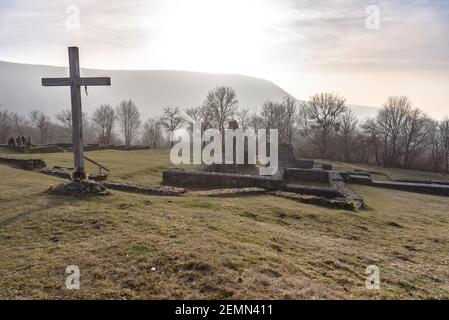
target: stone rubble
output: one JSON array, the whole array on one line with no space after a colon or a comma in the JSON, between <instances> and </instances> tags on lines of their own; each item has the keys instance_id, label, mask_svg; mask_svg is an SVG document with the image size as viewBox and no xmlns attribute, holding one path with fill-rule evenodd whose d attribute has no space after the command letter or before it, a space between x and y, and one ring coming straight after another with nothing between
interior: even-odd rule
<instances>
[{"instance_id":1,"label":"stone rubble","mask_svg":"<svg viewBox=\"0 0 449 320\"><path fill-rule=\"evenodd\" d=\"M83 182L75 181L69 181L65 182L53 187L50 187L47 192L53 195L65 195L63 196L70 195L108 195L109 193L103 185L94 181L88 180Z\"/></svg>"}]
</instances>

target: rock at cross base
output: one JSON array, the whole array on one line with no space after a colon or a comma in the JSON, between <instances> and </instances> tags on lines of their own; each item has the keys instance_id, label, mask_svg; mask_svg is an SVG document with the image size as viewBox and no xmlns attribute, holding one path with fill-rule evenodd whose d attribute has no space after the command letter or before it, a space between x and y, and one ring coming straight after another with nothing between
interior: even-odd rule
<instances>
[{"instance_id":1,"label":"rock at cross base","mask_svg":"<svg viewBox=\"0 0 449 320\"><path fill-rule=\"evenodd\" d=\"M68 181L60 184L54 187L50 187L50 189L48 189L48 193L54 195L61 195L65 196L78 195L105 195L110 194L103 185L91 180L87 180L85 181Z\"/></svg>"}]
</instances>

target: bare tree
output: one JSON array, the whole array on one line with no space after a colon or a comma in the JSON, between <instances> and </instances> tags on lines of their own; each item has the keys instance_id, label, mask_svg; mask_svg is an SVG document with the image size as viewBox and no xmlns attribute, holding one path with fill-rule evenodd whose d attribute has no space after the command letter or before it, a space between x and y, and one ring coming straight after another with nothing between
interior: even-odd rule
<instances>
[{"instance_id":1,"label":"bare tree","mask_svg":"<svg viewBox=\"0 0 449 320\"><path fill-rule=\"evenodd\" d=\"M246 130L250 127L251 117L250 111L248 108L244 108L236 112L236 117L240 128L244 130Z\"/></svg>"},{"instance_id":2,"label":"bare tree","mask_svg":"<svg viewBox=\"0 0 449 320\"><path fill-rule=\"evenodd\" d=\"M213 115L212 114L211 109L209 108L205 105L194 108L190 108L186 110L186 114L190 119L186 120L189 122L193 122L201 123L201 134L202 134L208 129L212 127L212 123L211 125ZM193 123L189 124L193 125Z\"/></svg>"},{"instance_id":3,"label":"bare tree","mask_svg":"<svg viewBox=\"0 0 449 320\"><path fill-rule=\"evenodd\" d=\"M407 115L409 115L412 107L410 100L406 97L402 96L400 97L389 97L383 108L379 113L376 120L379 133L382 137L384 149L383 154L383 166L398 166L400 158L400 138Z\"/></svg>"},{"instance_id":4,"label":"bare tree","mask_svg":"<svg viewBox=\"0 0 449 320\"><path fill-rule=\"evenodd\" d=\"M60 123L64 129L68 138L72 141L73 130L72 117L72 113L71 109L66 109L55 115L55 117ZM89 121L90 123L89 118L87 114L83 112L82 115L83 132L85 139L86 137L86 133L90 130Z\"/></svg>"},{"instance_id":5,"label":"bare tree","mask_svg":"<svg viewBox=\"0 0 449 320\"><path fill-rule=\"evenodd\" d=\"M40 134L40 143L42 144L46 144L48 139L49 131L50 133L51 123L49 117L42 112L37 110L34 110L30 112L30 121L33 127L34 127L39 130Z\"/></svg>"},{"instance_id":6,"label":"bare tree","mask_svg":"<svg viewBox=\"0 0 449 320\"><path fill-rule=\"evenodd\" d=\"M440 171L443 163L444 163L445 150L444 139L444 135L443 128L438 121L434 120L430 120L428 124L428 130L430 146L430 154L433 166L434 171Z\"/></svg>"},{"instance_id":7,"label":"bare tree","mask_svg":"<svg viewBox=\"0 0 449 320\"><path fill-rule=\"evenodd\" d=\"M376 116L367 120L359 127L357 119L344 105L344 99L337 96L333 97L326 94L312 97L311 101L300 105L298 116L298 124L302 134L306 137L307 144L301 144L302 152L312 155L311 149L317 144L320 148L320 155L324 158L332 158L328 151L336 151L335 146L341 150L344 161L358 161L364 163L375 163L380 166L398 167L422 170L432 169L437 172L445 170L449 174L449 117L440 122L433 120L418 108L413 107L412 102L406 96L389 97ZM266 107L265 118L276 118L268 113L271 109Z\"/></svg>"},{"instance_id":8,"label":"bare tree","mask_svg":"<svg viewBox=\"0 0 449 320\"><path fill-rule=\"evenodd\" d=\"M66 109L55 115L55 118L61 123L65 130L67 135L71 140L72 137L72 131L73 133L72 126L72 114L71 110L67 109Z\"/></svg>"},{"instance_id":9,"label":"bare tree","mask_svg":"<svg viewBox=\"0 0 449 320\"><path fill-rule=\"evenodd\" d=\"M25 117L16 113L12 113L11 115L11 119L15 128L19 133L21 135L25 134L24 133L24 130L27 124L27 121Z\"/></svg>"},{"instance_id":10,"label":"bare tree","mask_svg":"<svg viewBox=\"0 0 449 320\"><path fill-rule=\"evenodd\" d=\"M445 171L446 174L449 174L449 118L445 118L440 124L439 126L441 134L442 143L442 147L444 151Z\"/></svg>"},{"instance_id":11,"label":"bare tree","mask_svg":"<svg viewBox=\"0 0 449 320\"><path fill-rule=\"evenodd\" d=\"M409 168L418 155L419 156L427 146L429 129L429 122L430 120L428 116L418 109L412 109L406 116L404 120L403 126L401 132L401 139L400 143L401 149L403 156L403 164L405 168Z\"/></svg>"},{"instance_id":12,"label":"bare tree","mask_svg":"<svg viewBox=\"0 0 449 320\"><path fill-rule=\"evenodd\" d=\"M374 154L376 163L378 166L382 165L381 160L379 154L379 150L381 142L379 137L380 137L379 131L377 125L376 119L375 119L369 118L371 119L368 119L363 123L361 127L363 135L363 136L368 142L368 144L373 148L372 153Z\"/></svg>"},{"instance_id":13,"label":"bare tree","mask_svg":"<svg viewBox=\"0 0 449 320\"><path fill-rule=\"evenodd\" d=\"M345 99L332 93L321 93L311 97L309 101L302 104L302 110L300 111L303 118L301 122L304 136L318 147L319 153L322 158L326 158L328 154L329 141L333 134L339 130L340 126L340 115L346 110Z\"/></svg>"},{"instance_id":14,"label":"bare tree","mask_svg":"<svg viewBox=\"0 0 449 320\"><path fill-rule=\"evenodd\" d=\"M123 134L125 138L125 144L128 146L132 145L134 139L137 135L139 129L141 125L140 114L135 104L131 99L127 101L122 101L116 109L117 118Z\"/></svg>"},{"instance_id":15,"label":"bare tree","mask_svg":"<svg viewBox=\"0 0 449 320\"><path fill-rule=\"evenodd\" d=\"M97 128L98 134L98 138L99 144L104 145L111 144L112 140L112 133L114 125L116 119L116 115L114 110L109 104L105 104L98 107L95 111L93 115L92 120L95 124Z\"/></svg>"},{"instance_id":16,"label":"bare tree","mask_svg":"<svg viewBox=\"0 0 449 320\"><path fill-rule=\"evenodd\" d=\"M184 117L183 117L179 107L171 108L173 107L166 107L162 116L160 120L161 125L169 132L170 136L172 136L173 132L181 127L184 122ZM174 143L173 139L170 139L171 143L171 147L173 147Z\"/></svg>"},{"instance_id":17,"label":"bare tree","mask_svg":"<svg viewBox=\"0 0 449 320\"><path fill-rule=\"evenodd\" d=\"M287 104L274 102L269 100L267 100L264 104L261 111L260 116L262 120L263 128L267 130L274 129L278 129L279 141L282 143L289 143L292 141L293 129L295 125L295 111L290 107L294 106L292 105L287 106ZM287 112L287 107L289 109Z\"/></svg>"},{"instance_id":18,"label":"bare tree","mask_svg":"<svg viewBox=\"0 0 449 320\"><path fill-rule=\"evenodd\" d=\"M342 149L343 153L344 161L349 162L351 161L351 151L355 137L357 133L357 127L358 123L357 119L352 110L348 109L342 113L341 118L341 126L340 135L342 142Z\"/></svg>"},{"instance_id":19,"label":"bare tree","mask_svg":"<svg viewBox=\"0 0 449 320\"><path fill-rule=\"evenodd\" d=\"M262 117L255 112L250 116L249 123L249 127L253 129L257 132L259 129L263 127L263 121Z\"/></svg>"},{"instance_id":20,"label":"bare tree","mask_svg":"<svg viewBox=\"0 0 449 320\"><path fill-rule=\"evenodd\" d=\"M149 147L155 149L157 148L160 142L162 136L160 123L157 119L151 118L150 118L145 122L144 127L144 131L143 136L145 144L148 144Z\"/></svg>"},{"instance_id":21,"label":"bare tree","mask_svg":"<svg viewBox=\"0 0 449 320\"><path fill-rule=\"evenodd\" d=\"M290 96L286 96L283 100L282 105L282 119L280 119L284 124L284 133L285 139L288 144L292 144L293 140L293 136L296 128L297 120L297 103L296 99Z\"/></svg>"},{"instance_id":22,"label":"bare tree","mask_svg":"<svg viewBox=\"0 0 449 320\"><path fill-rule=\"evenodd\" d=\"M280 129L279 126L279 111L281 107L278 103L268 100L264 103L264 104L260 113L260 116L263 122L263 125L266 130L275 129Z\"/></svg>"},{"instance_id":23,"label":"bare tree","mask_svg":"<svg viewBox=\"0 0 449 320\"><path fill-rule=\"evenodd\" d=\"M2 143L6 143L9 137L11 131L14 125L10 112L7 110L2 110L4 111L0 111L0 140Z\"/></svg>"},{"instance_id":24,"label":"bare tree","mask_svg":"<svg viewBox=\"0 0 449 320\"><path fill-rule=\"evenodd\" d=\"M217 87L217 88L209 92L206 99L204 105L211 110L215 127L219 130L222 136L224 140L225 128L225 123L231 119L234 115L236 111L238 102L235 91L229 87Z\"/></svg>"}]
</instances>

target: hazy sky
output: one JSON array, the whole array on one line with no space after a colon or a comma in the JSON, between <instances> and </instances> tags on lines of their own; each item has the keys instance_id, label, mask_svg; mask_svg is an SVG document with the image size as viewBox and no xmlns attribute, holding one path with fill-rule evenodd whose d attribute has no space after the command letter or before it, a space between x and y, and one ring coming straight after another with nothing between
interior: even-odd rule
<instances>
[{"instance_id":1,"label":"hazy sky","mask_svg":"<svg viewBox=\"0 0 449 320\"><path fill-rule=\"evenodd\" d=\"M349 103L380 106L389 95L408 95L416 105L437 117L449 115L449 1L437 0L394 1L336 0L332 1L274 0L70 0L0 0L0 60L38 64L67 65L67 45L81 46L81 62L83 67L113 69L171 69L221 73L235 73L260 77L273 81L299 99L305 99L316 92L333 91L347 97ZM71 5L75 5L79 12L79 30L76 26L77 16ZM379 29L374 28L376 23L376 8L379 8Z\"/></svg>"}]
</instances>

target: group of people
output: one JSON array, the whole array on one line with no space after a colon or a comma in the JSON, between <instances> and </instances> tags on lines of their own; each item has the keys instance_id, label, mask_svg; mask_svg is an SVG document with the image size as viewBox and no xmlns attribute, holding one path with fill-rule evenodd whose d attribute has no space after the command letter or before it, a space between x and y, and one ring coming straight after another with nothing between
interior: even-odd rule
<instances>
[{"instance_id":1,"label":"group of people","mask_svg":"<svg viewBox=\"0 0 449 320\"><path fill-rule=\"evenodd\" d=\"M14 147L14 146L31 145L32 143L32 139L30 135L28 139L27 139L23 136L18 136L17 138L13 137L11 137L8 141L8 145Z\"/></svg>"}]
</instances>

